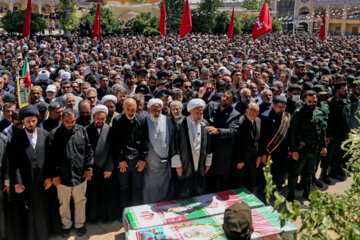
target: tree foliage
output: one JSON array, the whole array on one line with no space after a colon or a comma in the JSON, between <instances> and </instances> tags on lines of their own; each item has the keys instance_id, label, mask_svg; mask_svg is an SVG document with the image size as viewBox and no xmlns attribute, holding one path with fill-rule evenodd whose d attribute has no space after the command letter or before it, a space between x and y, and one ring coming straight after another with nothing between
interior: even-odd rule
<instances>
[{"instance_id":1,"label":"tree foliage","mask_svg":"<svg viewBox=\"0 0 360 240\"><path fill-rule=\"evenodd\" d=\"M159 29L158 31L159 23L159 19L155 17L152 17L150 13L142 13L138 15L131 21L130 28L131 28L133 32L146 35L146 36L159 34Z\"/></svg>"},{"instance_id":2,"label":"tree foliage","mask_svg":"<svg viewBox=\"0 0 360 240\"><path fill-rule=\"evenodd\" d=\"M212 31L216 34L223 34L227 33L229 24L231 20L231 15L230 15L226 12L217 12L215 19L215 25ZM242 33L241 26L241 24L238 18L239 17L234 16L234 28L235 34L237 34Z\"/></svg>"},{"instance_id":3,"label":"tree foliage","mask_svg":"<svg viewBox=\"0 0 360 240\"><path fill-rule=\"evenodd\" d=\"M22 33L25 19L26 11L27 10L17 10L19 11L12 12L8 12L1 20L3 28L8 32L11 32ZM33 34L40 32L48 28L48 25L46 21L43 17L43 14L33 13L31 13L31 18L30 33Z\"/></svg>"},{"instance_id":4,"label":"tree foliage","mask_svg":"<svg viewBox=\"0 0 360 240\"><path fill-rule=\"evenodd\" d=\"M248 10L259 10L259 0L244 0L241 5L244 8Z\"/></svg>"},{"instance_id":5,"label":"tree foliage","mask_svg":"<svg viewBox=\"0 0 360 240\"><path fill-rule=\"evenodd\" d=\"M294 233L294 239L332 239L331 232L338 236L336 239L360 239L360 227L359 223L360 215L360 137L360 129L355 129L349 135L349 139L342 142L342 148L351 156L347 164L347 168L346 173L351 167L353 175L353 182L350 189L343 194L332 194L324 192L315 191L309 195L310 203L307 207L301 208L300 204L297 200L292 203L287 202L285 198L279 194L272 180L271 169L271 160L264 168L264 173L267 184L265 190L267 202L270 202L270 197L275 196L274 207L281 215L280 220L281 225L284 226L286 218L294 221L300 217L302 224L299 233Z\"/></svg>"},{"instance_id":6,"label":"tree foliage","mask_svg":"<svg viewBox=\"0 0 360 240\"><path fill-rule=\"evenodd\" d=\"M166 24L167 28L167 30L178 31L180 24L185 3L185 0L164 0L167 18ZM161 2L160 0L159 7L161 11Z\"/></svg>"},{"instance_id":7,"label":"tree foliage","mask_svg":"<svg viewBox=\"0 0 360 240\"><path fill-rule=\"evenodd\" d=\"M108 8L102 7L100 8L101 24L101 34L104 35L117 34L122 32L122 26L120 22L114 17L113 12ZM82 17L81 16L81 21L88 22L89 22L91 26L93 26L95 18L97 5L95 4L90 8L89 13L88 13Z\"/></svg>"},{"instance_id":8,"label":"tree foliage","mask_svg":"<svg viewBox=\"0 0 360 240\"><path fill-rule=\"evenodd\" d=\"M62 29L67 33L75 29L78 23L78 18L76 14L77 7L74 1L72 0L60 0L59 4L59 8L60 18L59 20L61 24Z\"/></svg>"}]
</instances>

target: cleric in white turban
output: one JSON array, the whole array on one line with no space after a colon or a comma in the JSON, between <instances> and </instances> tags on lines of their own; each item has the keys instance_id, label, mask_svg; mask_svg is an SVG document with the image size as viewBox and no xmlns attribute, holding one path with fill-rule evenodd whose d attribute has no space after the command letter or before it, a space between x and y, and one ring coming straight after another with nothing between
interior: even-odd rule
<instances>
[{"instance_id":1,"label":"cleric in white turban","mask_svg":"<svg viewBox=\"0 0 360 240\"><path fill-rule=\"evenodd\" d=\"M147 109L149 109L153 106L161 106L162 109L163 105L163 101L161 99L157 98L154 98L150 99L147 105Z\"/></svg>"},{"instance_id":2,"label":"cleric in white turban","mask_svg":"<svg viewBox=\"0 0 360 240\"><path fill-rule=\"evenodd\" d=\"M42 81L47 81L49 79L50 75L50 73L46 70L41 70L38 75L38 78Z\"/></svg>"},{"instance_id":3,"label":"cleric in white turban","mask_svg":"<svg viewBox=\"0 0 360 240\"><path fill-rule=\"evenodd\" d=\"M189 112L195 108L202 107L200 108L205 108L205 104L206 105L204 101L203 100L199 98L195 98L195 99L190 100L187 105L187 111Z\"/></svg>"},{"instance_id":4,"label":"cleric in white turban","mask_svg":"<svg viewBox=\"0 0 360 240\"><path fill-rule=\"evenodd\" d=\"M71 78L71 74L68 72L65 71L60 74L60 78L64 80L70 80Z\"/></svg>"},{"instance_id":5,"label":"cleric in white turban","mask_svg":"<svg viewBox=\"0 0 360 240\"><path fill-rule=\"evenodd\" d=\"M94 108L93 106L92 113L91 112L92 116L98 112L102 112L106 113L107 116L108 112L108 108L106 106L98 104L98 106L97 104Z\"/></svg>"},{"instance_id":6,"label":"cleric in white turban","mask_svg":"<svg viewBox=\"0 0 360 240\"><path fill-rule=\"evenodd\" d=\"M113 95L104 95L106 96L102 97L101 102L103 104L108 101L111 101L115 104L117 104L117 98Z\"/></svg>"}]
</instances>

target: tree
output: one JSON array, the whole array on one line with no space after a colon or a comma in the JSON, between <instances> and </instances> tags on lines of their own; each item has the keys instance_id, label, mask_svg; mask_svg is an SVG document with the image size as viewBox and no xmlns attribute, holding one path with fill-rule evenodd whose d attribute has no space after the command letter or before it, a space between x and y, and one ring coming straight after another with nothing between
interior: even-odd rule
<instances>
[{"instance_id":1,"label":"tree","mask_svg":"<svg viewBox=\"0 0 360 240\"><path fill-rule=\"evenodd\" d=\"M227 33L229 24L231 19L231 16L226 12L217 12L215 19L215 25L212 31L217 34L223 34ZM238 18L239 17L234 16L234 28L235 34L237 34L242 33L241 26L241 24Z\"/></svg>"},{"instance_id":2,"label":"tree","mask_svg":"<svg viewBox=\"0 0 360 240\"><path fill-rule=\"evenodd\" d=\"M193 20L193 27L192 31L195 32L199 32L203 33L212 32L212 31L215 26L216 22L215 18L216 16L216 12L217 8L223 5L223 1L221 0L201 0L198 10L194 11L193 12L192 16Z\"/></svg>"},{"instance_id":3,"label":"tree","mask_svg":"<svg viewBox=\"0 0 360 240\"><path fill-rule=\"evenodd\" d=\"M277 19L278 20L274 20L272 21L272 25L273 29L272 32L277 32L282 31L283 27L282 29L282 21Z\"/></svg>"},{"instance_id":4,"label":"tree","mask_svg":"<svg viewBox=\"0 0 360 240\"><path fill-rule=\"evenodd\" d=\"M120 22L114 16L112 11L108 8L102 7L102 5L100 9L101 15L101 34L104 35L117 34L122 32L122 26ZM90 9L88 13L82 17L81 18L80 20L84 22L89 22L91 26L93 26L95 18L96 10L97 5L95 3Z\"/></svg>"},{"instance_id":5,"label":"tree","mask_svg":"<svg viewBox=\"0 0 360 240\"><path fill-rule=\"evenodd\" d=\"M146 36L159 34L159 29L158 31L159 23L159 19L155 17L151 17L151 15L148 11L147 13L144 12L139 15L136 16L131 22L130 27L133 32L146 35Z\"/></svg>"},{"instance_id":6,"label":"tree","mask_svg":"<svg viewBox=\"0 0 360 240\"><path fill-rule=\"evenodd\" d=\"M241 5L244 8L250 10L259 10L259 0L244 0Z\"/></svg>"},{"instance_id":7,"label":"tree","mask_svg":"<svg viewBox=\"0 0 360 240\"><path fill-rule=\"evenodd\" d=\"M59 12L60 16L59 20L62 28L65 32L65 34L66 34L75 29L78 23L78 18L76 14L77 7L74 1L72 0L60 0L59 5Z\"/></svg>"},{"instance_id":8,"label":"tree","mask_svg":"<svg viewBox=\"0 0 360 240\"><path fill-rule=\"evenodd\" d=\"M4 28L7 32L11 32L22 33L25 19L26 11L27 10L20 10L13 12L9 12L3 17L1 21ZM47 21L43 18L43 14L33 13L31 13L31 18L30 33L33 34L43 31L48 27Z\"/></svg>"},{"instance_id":9,"label":"tree","mask_svg":"<svg viewBox=\"0 0 360 240\"><path fill-rule=\"evenodd\" d=\"M167 30L179 31L178 30L180 26L180 25L183 9L185 4L185 0L164 0L167 18L166 24ZM160 11L161 9L161 2L163 1L160 1L159 5Z\"/></svg>"}]
</instances>

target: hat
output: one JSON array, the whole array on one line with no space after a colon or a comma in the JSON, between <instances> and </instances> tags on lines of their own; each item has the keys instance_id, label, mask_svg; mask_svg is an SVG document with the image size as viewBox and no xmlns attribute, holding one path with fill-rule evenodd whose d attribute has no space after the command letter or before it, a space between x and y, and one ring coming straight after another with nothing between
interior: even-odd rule
<instances>
[{"instance_id":1,"label":"hat","mask_svg":"<svg viewBox=\"0 0 360 240\"><path fill-rule=\"evenodd\" d=\"M245 203L241 202L237 202L225 210L223 228L226 236L231 239L250 239L251 235L253 231L252 220L251 210L249 206Z\"/></svg>"},{"instance_id":2,"label":"hat","mask_svg":"<svg viewBox=\"0 0 360 240\"><path fill-rule=\"evenodd\" d=\"M117 103L117 98L113 95L107 95L103 96L101 100L101 104L103 104L108 101L111 101L115 103L116 105Z\"/></svg>"},{"instance_id":3,"label":"hat","mask_svg":"<svg viewBox=\"0 0 360 240\"><path fill-rule=\"evenodd\" d=\"M48 80L50 76L50 73L46 70L41 70L38 75L38 78L41 80Z\"/></svg>"},{"instance_id":4,"label":"hat","mask_svg":"<svg viewBox=\"0 0 360 240\"><path fill-rule=\"evenodd\" d=\"M23 58L21 53L18 53L17 56L18 59L22 59Z\"/></svg>"},{"instance_id":5,"label":"hat","mask_svg":"<svg viewBox=\"0 0 360 240\"><path fill-rule=\"evenodd\" d=\"M147 106L148 109L152 107L150 106L156 105L160 105L162 109L163 105L163 101L161 99L157 98L153 98L149 100Z\"/></svg>"},{"instance_id":6,"label":"hat","mask_svg":"<svg viewBox=\"0 0 360 240\"><path fill-rule=\"evenodd\" d=\"M159 57L155 59L157 60L155 61L163 61L165 60L161 57Z\"/></svg>"},{"instance_id":7,"label":"hat","mask_svg":"<svg viewBox=\"0 0 360 240\"><path fill-rule=\"evenodd\" d=\"M23 119L27 117L34 116L38 117L39 116L39 112L38 108L34 105L28 105L20 109L19 114L20 114L20 118Z\"/></svg>"},{"instance_id":8,"label":"hat","mask_svg":"<svg viewBox=\"0 0 360 240\"><path fill-rule=\"evenodd\" d=\"M46 89L46 92L57 92L57 87L54 85L48 85Z\"/></svg>"},{"instance_id":9,"label":"hat","mask_svg":"<svg viewBox=\"0 0 360 240\"><path fill-rule=\"evenodd\" d=\"M307 72L306 72L305 76L306 75L311 79L313 79L315 75L315 72L311 70Z\"/></svg>"},{"instance_id":10,"label":"hat","mask_svg":"<svg viewBox=\"0 0 360 240\"><path fill-rule=\"evenodd\" d=\"M222 99L220 98L222 98L224 94L222 92L218 92L216 93L211 97L211 101L217 101Z\"/></svg>"},{"instance_id":11,"label":"hat","mask_svg":"<svg viewBox=\"0 0 360 240\"><path fill-rule=\"evenodd\" d=\"M70 73L65 71L66 72L62 72L60 75L60 78L64 80L70 80L71 78L71 74Z\"/></svg>"},{"instance_id":12,"label":"hat","mask_svg":"<svg viewBox=\"0 0 360 240\"><path fill-rule=\"evenodd\" d=\"M92 115L93 115L98 112L105 112L103 113L108 114L108 108L106 106L102 105L95 105L97 106L93 107L91 114Z\"/></svg>"},{"instance_id":13,"label":"hat","mask_svg":"<svg viewBox=\"0 0 360 240\"><path fill-rule=\"evenodd\" d=\"M147 86L143 84L139 84L139 86L138 84L135 90L135 93L139 93L143 91L145 93L143 94L147 94L149 93L149 89L148 86Z\"/></svg>"},{"instance_id":14,"label":"hat","mask_svg":"<svg viewBox=\"0 0 360 240\"><path fill-rule=\"evenodd\" d=\"M195 99L190 100L187 105L187 111L189 112L195 108L201 107L204 108L206 104L205 103L202 99L198 98L193 98Z\"/></svg>"},{"instance_id":15,"label":"hat","mask_svg":"<svg viewBox=\"0 0 360 240\"><path fill-rule=\"evenodd\" d=\"M323 85L317 84L313 86L313 90L318 93L323 92L325 92L325 87Z\"/></svg>"},{"instance_id":16,"label":"hat","mask_svg":"<svg viewBox=\"0 0 360 240\"><path fill-rule=\"evenodd\" d=\"M185 81L183 78L179 77L173 80L173 85L179 87L181 87Z\"/></svg>"},{"instance_id":17,"label":"hat","mask_svg":"<svg viewBox=\"0 0 360 240\"><path fill-rule=\"evenodd\" d=\"M171 94L170 93L168 90L164 89L160 90L156 92L154 97L156 98L167 97Z\"/></svg>"}]
</instances>

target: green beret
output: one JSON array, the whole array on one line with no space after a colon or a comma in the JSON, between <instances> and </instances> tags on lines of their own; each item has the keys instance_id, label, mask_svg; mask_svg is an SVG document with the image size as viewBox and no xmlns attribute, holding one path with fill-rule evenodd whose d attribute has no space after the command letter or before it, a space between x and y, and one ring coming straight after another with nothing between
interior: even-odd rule
<instances>
[{"instance_id":1,"label":"green beret","mask_svg":"<svg viewBox=\"0 0 360 240\"><path fill-rule=\"evenodd\" d=\"M231 239L249 239L253 231L252 220L251 210L249 206L245 203L241 202L237 202L225 210L224 217L224 221L223 228L226 236Z\"/></svg>"}]
</instances>

